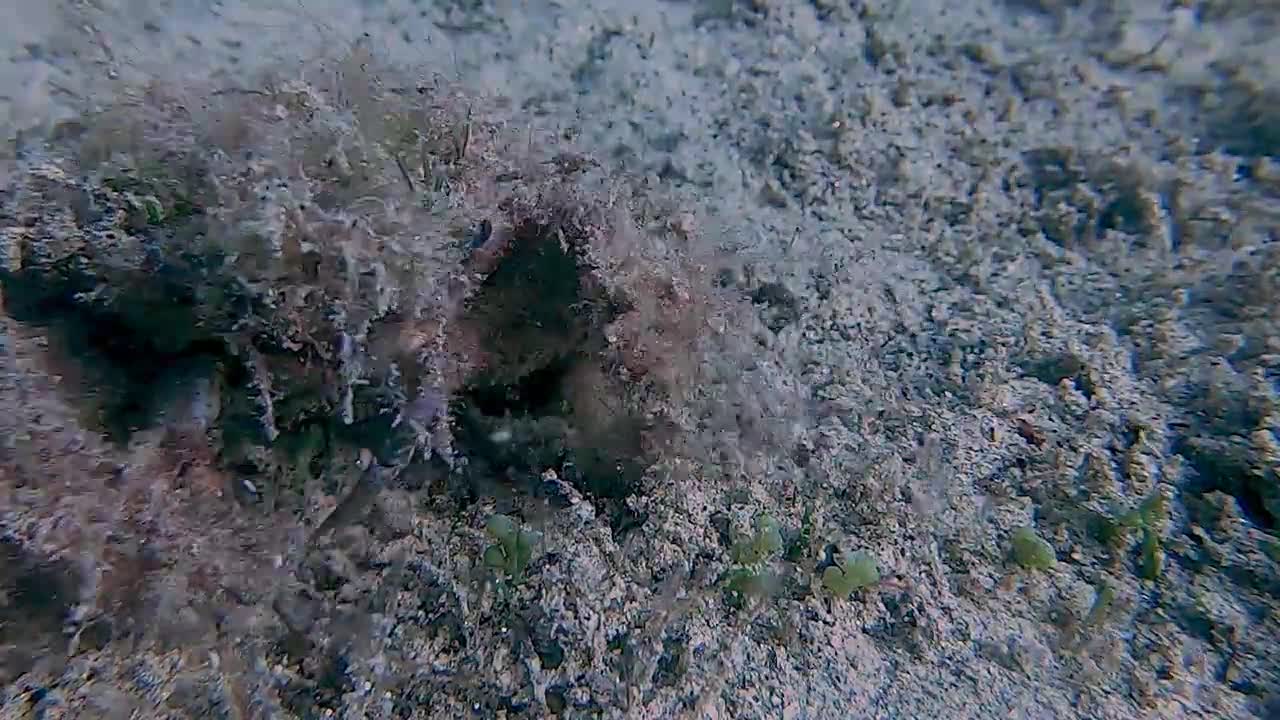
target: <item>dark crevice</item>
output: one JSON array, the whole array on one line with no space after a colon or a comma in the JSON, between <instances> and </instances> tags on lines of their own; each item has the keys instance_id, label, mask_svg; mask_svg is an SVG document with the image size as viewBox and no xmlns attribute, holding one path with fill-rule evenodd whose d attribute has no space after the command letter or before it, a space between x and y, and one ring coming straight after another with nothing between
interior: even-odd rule
<instances>
[{"instance_id":1,"label":"dark crevice","mask_svg":"<svg viewBox=\"0 0 1280 720\"><path fill-rule=\"evenodd\" d=\"M215 363L228 357L224 342L219 339L200 335L190 299L179 290L157 290L158 298L155 302L140 303L131 315L86 308L77 298L80 292L70 283L61 288L42 287L40 280L6 277L7 310L14 319L49 332L51 349L73 364L82 380L83 396L92 403L91 422L115 442L126 443L133 432L152 426L157 420L159 388L175 387L209 372Z\"/></svg>"},{"instance_id":2,"label":"dark crevice","mask_svg":"<svg viewBox=\"0 0 1280 720\"><path fill-rule=\"evenodd\" d=\"M5 537L0 539L0 683L9 683L40 659L55 656L64 649L63 627L76 601L78 580L70 567L64 563L48 561L35 556L16 539Z\"/></svg>"},{"instance_id":3,"label":"dark crevice","mask_svg":"<svg viewBox=\"0 0 1280 720\"><path fill-rule=\"evenodd\" d=\"M545 366L536 369L510 383L482 381L471 384L463 393L466 403L486 417L503 417L509 414L520 416L561 414L562 408L558 407L563 398L561 386L572 368L575 358L567 356L555 358Z\"/></svg>"},{"instance_id":4,"label":"dark crevice","mask_svg":"<svg viewBox=\"0 0 1280 720\"><path fill-rule=\"evenodd\" d=\"M1251 467L1249 463L1230 448L1219 448L1207 442L1192 442L1184 439L1175 444L1174 451L1188 460L1197 477L1186 489L1199 496L1218 491L1234 497L1245 518L1263 530L1276 531L1279 519L1274 512L1280 504L1267 496L1265 471Z\"/></svg>"},{"instance_id":5,"label":"dark crevice","mask_svg":"<svg viewBox=\"0 0 1280 720\"><path fill-rule=\"evenodd\" d=\"M499 486L535 496L541 491L541 474L549 469L598 504L616 532L624 532L644 522L627 510L626 499L638 491L648 463L644 440L645 424L628 413L627 386L613 381L603 366L604 328L619 311L614 300L594 295L575 249L557 228L528 222L515 228L509 249L470 302L459 324L459 336L476 338L485 359L450 402L456 447L468 460L467 471L471 476L469 498L486 495L485 487Z\"/></svg>"}]
</instances>

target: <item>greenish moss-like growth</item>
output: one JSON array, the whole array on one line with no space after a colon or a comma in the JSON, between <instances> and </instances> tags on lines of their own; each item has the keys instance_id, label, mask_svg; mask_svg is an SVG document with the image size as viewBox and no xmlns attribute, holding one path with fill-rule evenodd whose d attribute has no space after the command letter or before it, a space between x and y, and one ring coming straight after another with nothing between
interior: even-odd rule
<instances>
[{"instance_id":1,"label":"greenish moss-like growth","mask_svg":"<svg viewBox=\"0 0 1280 720\"><path fill-rule=\"evenodd\" d=\"M1099 625L1107 618L1114 604L1116 596L1115 589L1104 580L1097 587L1095 598L1085 618L1085 625L1091 627Z\"/></svg>"},{"instance_id":2,"label":"greenish moss-like growth","mask_svg":"<svg viewBox=\"0 0 1280 720\"><path fill-rule=\"evenodd\" d=\"M1166 503L1163 495L1157 492L1144 500L1135 508L1126 511L1120 510L1107 515L1100 514L1096 519L1095 533L1100 541L1114 545L1124 544L1128 539L1132 530L1159 529L1167 517Z\"/></svg>"},{"instance_id":3,"label":"greenish moss-like growth","mask_svg":"<svg viewBox=\"0 0 1280 720\"><path fill-rule=\"evenodd\" d=\"M122 195L127 200L127 205L137 217L138 225L144 218L147 224L155 225L184 220L199 211L193 206L190 191L181 178L175 177L173 172L160 163L149 163L145 169L128 169L102 178L101 182L103 186Z\"/></svg>"},{"instance_id":4,"label":"greenish moss-like growth","mask_svg":"<svg viewBox=\"0 0 1280 720\"><path fill-rule=\"evenodd\" d=\"M1167 507L1165 498L1161 493L1156 492L1142 502L1139 506L1138 511L1139 517L1144 527L1154 528L1164 523L1167 518Z\"/></svg>"},{"instance_id":5,"label":"greenish moss-like growth","mask_svg":"<svg viewBox=\"0 0 1280 720\"><path fill-rule=\"evenodd\" d=\"M523 528L518 521L508 515L496 514L489 518L486 524L486 533L497 542L484 549L483 560L485 566L493 570L505 579L520 581L532 558L534 545L540 540L540 534Z\"/></svg>"},{"instance_id":6,"label":"greenish moss-like growth","mask_svg":"<svg viewBox=\"0 0 1280 720\"><path fill-rule=\"evenodd\" d=\"M1145 580L1158 580L1165 567L1165 551L1160 539L1165 529L1165 521L1168 515L1165 508L1165 496L1158 491L1138 505L1138 515L1142 522L1142 558L1138 567L1138 574Z\"/></svg>"},{"instance_id":7,"label":"greenish moss-like growth","mask_svg":"<svg viewBox=\"0 0 1280 720\"><path fill-rule=\"evenodd\" d=\"M1101 515L1097 518L1096 531L1098 538L1105 543L1119 547L1126 547L1133 531L1141 532L1138 573L1141 578L1153 581L1159 578L1163 569L1164 555L1162 537L1167 517L1167 503L1163 495L1157 491L1145 499L1135 508L1125 511L1118 511L1108 515Z\"/></svg>"},{"instance_id":8,"label":"greenish moss-like growth","mask_svg":"<svg viewBox=\"0 0 1280 720\"><path fill-rule=\"evenodd\" d=\"M749 600L760 599L768 596L779 586L779 577L767 569L759 567L740 567L732 568L725 576L722 581L725 589L730 595L731 604L740 609Z\"/></svg>"},{"instance_id":9,"label":"greenish moss-like growth","mask_svg":"<svg viewBox=\"0 0 1280 720\"><path fill-rule=\"evenodd\" d=\"M1098 540L1109 545L1117 545L1122 544L1129 538L1132 531L1141 528L1142 524L1140 514L1136 509L1126 512L1113 515L1098 514L1094 523L1094 533Z\"/></svg>"},{"instance_id":10,"label":"greenish moss-like growth","mask_svg":"<svg viewBox=\"0 0 1280 720\"><path fill-rule=\"evenodd\" d=\"M1159 535L1156 530L1145 526L1142 531L1142 538L1139 574L1143 579L1153 581L1158 580L1163 570L1164 558L1164 553Z\"/></svg>"},{"instance_id":11,"label":"greenish moss-like growth","mask_svg":"<svg viewBox=\"0 0 1280 720\"><path fill-rule=\"evenodd\" d=\"M1280 563L1280 540L1270 537L1264 537L1260 545L1262 552L1274 562Z\"/></svg>"},{"instance_id":12,"label":"greenish moss-like growth","mask_svg":"<svg viewBox=\"0 0 1280 720\"><path fill-rule=\"evenodd\" d=\"M785 559L790 562L795 563L801 562L809 551L812 542L815 523L814 514L812 508L807 508L804 514L800 529L787 545L785 553Z\"/></svg>"},{"instance_id":13,"label":"greenish moss-like growth","mask_svg":"<svg viewBox=\"0 0 1280 720\"><path fill-rule=\"evenodd\" d=\"M779 578L768 566L771 562L780 556L785 546L780 525L772 516L761 512L754 520L750 534L739 537L730 550L735 566L726 573L722 579L723 586L729 594L730 602L736 607L742 607L748 600L766 597L779 586Z\"/></svg>"},{"instance_id":14,"label":"greenish moss-like growth","mask_svg":"<svg viewBox=\"0 0 1280 720\"><path fill-rule=\"evenodd\" d=\"M1011 534L1010 540L1013 559L1022 567L1035 570L1048 570L1056 565L1056 555L1053 546L1035 533L1031 527L1020 527Z\"/></svg>"},{"instance_id":15,"label":"greenish moss-like growth","mask_svg":"<svg viewBox=\"0 0 1280 720\"><path fill-rule=\"evenodd\" d=\"M822 575L823 586L834 596L840 599L847 599L854 591L866 588L879 582L880 574L876 559L865 550L843 551L836 555L834 564L825 568Z\"/></svg>"},{"instance_id":16,"label":"greenish moss-like growth","mask_svg":"<svg viewBox=\"0 0 1280 720\"><path fill-rule=\"evenodd\" d=\"M753 526L753 533L738 540L733 547L732 552L735 562L741 564L754 564L769 561L782 552L784 545L780 527L776 520L769 515L762 513L756 517Z\"/></svg>"}]
</instances>

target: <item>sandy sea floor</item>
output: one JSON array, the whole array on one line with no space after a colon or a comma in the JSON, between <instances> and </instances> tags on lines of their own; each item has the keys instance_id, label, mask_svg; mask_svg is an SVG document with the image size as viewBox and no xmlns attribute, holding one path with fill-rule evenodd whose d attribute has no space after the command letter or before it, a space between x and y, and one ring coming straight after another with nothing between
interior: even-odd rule
<instances>
[{"instance_id":1,"label":"sandy sea floor","mask_svg":"<svg viewBox=\"0 0 1280 720\"><path fill-rule=\"evenodd\" d=\"M460 511L413 487L383 490L372 513L302 565L265 608L246 602L199 642L106 633L95 643L67 618L93 563L42 541L18 499L27 487L95 466L77 455L145 466L137 446L120 450L81 426L38 328L5 314L0 530L0 717L1244 718L1280 717L1280 190L1280 7L1271 0L701 0L697 1L331 0L88 0L42 4L0 0L1 201L9 202L42 138L61 122L147 79L245 89L264 69L303 79L352 46L457 84L476 98L472 107L548 147L569 146L676 204L668 223L700 253L731 259L718 281L751 308L752 324L739 329L750 352L725 357L720 374L748 379L745 394L710 398L741 423L726 431L699 425L708 449L631 503L644 525L622 532L588 499L536 514L531 500L483 494ZM477 580L486 515L514 512L539 530L534 568L514 590ZM736 541L761 513L775 519L787 549L759 569L768 589L739 603L726 598ZM880 582L833 600L821 572L848 549L874 557ZM1030 528L1056 559L1046 570L1019 563L1020 528ZM47 638L38 652L18 652L32 633ZM745 416L768 418L769 431L750 432ZM320 620L290 625L290 611Z\"/></svg>"}]
</instances>

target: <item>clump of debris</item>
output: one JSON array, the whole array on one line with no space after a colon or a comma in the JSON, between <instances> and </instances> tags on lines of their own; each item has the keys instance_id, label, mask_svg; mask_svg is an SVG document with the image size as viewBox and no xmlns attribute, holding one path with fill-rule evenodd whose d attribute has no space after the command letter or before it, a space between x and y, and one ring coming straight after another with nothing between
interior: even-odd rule
<instances>
[{"instance_id":1,"label":"clump of debris","mask_svg":"<svg viewBox=\"0 0 1280 720\"><path fill-rule=\"evenodd\" d=\"M156 647L228 649L272 621L295 633L307 624L277 602L320 537L360 519L384 488L424 491L464 505L492 493L542 493L550 476L567 496L593 501L614 534L644 522L631 500L652 481L649 467L676 450L690 423L685 401L699 390L700 353L728 302L716 297L705 268L688 255L688 235L659 220L660 204L573 152L545 153L500 119L486 119L485 103L436 78L414 78L359 51L307 80L269 79L254 89L145 87L61 127L42 149L28 153L21 179L0 204L6 433L15 439L0 459L0 542L16 560L1 576L0 628L38 605L48 631L35 640L0 635L12 682L89 644L154 643ZM246 672L226 694L232 704L258 694Z\"/></svg>"}]
</instances>

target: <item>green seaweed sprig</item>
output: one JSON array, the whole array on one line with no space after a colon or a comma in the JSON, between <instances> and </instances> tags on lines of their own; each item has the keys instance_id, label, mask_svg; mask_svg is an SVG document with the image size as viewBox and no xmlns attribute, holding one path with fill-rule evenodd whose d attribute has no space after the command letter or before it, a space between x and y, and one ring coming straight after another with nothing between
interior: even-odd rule
<instances>
[{"instance_id":1,"label":"green seaweed sprig","mask_svg":"<svg viewBox=\"0 0 1280 720\"><path fill-rule=\"evenodd\" d=\"M876 558L864 550L851 551L846 549L835 555L833 564L825 568L822 574L822 584L835 598L846 599L854 592L871 586L879 582L880 574Z\"/></svg>"},{"instance_id":2,"label":"green seaweed sprig","mask_svg":"<svg viewBox=\"0 0 1280 720\"><path fill-rule=\"evenodd\" d=\"M1018 565L1028 569L1045 571L1053 568L1057 563L1056 553L1052 545L1041 537L1031 527L1019 527L1010 534L1011 553L1014 560Z\"/></svg>"},{"instance_id":3,"label":"green seaweed sprig","mask_svg":"<svg viewBox=\"0 0 1280 720\"><path fill-rule=\"evenodd\" d=\"M784 548L784 544L780 526L772 516L762 513L756 517L753 523L753 531L750 535L739 538L732 548L733 559L736 563L747 565L765 562L780 554Z\"/></svg>"},{"instance_id":4,"label":"green seaweed sprig","mask_svg":"<svg viewBox=\"0 0 1280 720\"><path fill-rule=\"evenodd\" d=\"M768 566L782 554L785 545L779 523L770 515L762 512L754 519L750 533L738 537L731 547L730 554L735 565L725 575L722 580L724 587L730 594L731 601L739 605L743 604L747 599L764 597L774 591L779 585L779 578Z\"/></svg>"},{"instance_id":5,"label":"green seaweed sprig","mask_svg":"<svg viewBox=\"0 0 1280 720\"><path fill-rule=\"evenodd\" d=\"M1165 555L1162 543L1163 532L1167 519L1167 504L1164 496L1157 491L1142 501L1137 507L1130 510L1100 517L1097 532L1099 539L1110 544L1119 545L1125 544L1134 530L1141 534L1138 569L1140 578L1156 581L1162 573Z\"/></svg>"},{"instance_id":6,"label":"green seaweed sprig","mask_svg":"<svg viewBox=\"0 0 1280 720\"><path fill-rule=\"evenodd\" d=\"M488 519L485 528L486 532L495 542L486 548L483 555L483 564L494 571L502 578L516 582L521 581L533 555L533 548L541 538L541 534L524 528L515 518L501 514L495 514Z\"/></svg>"}]
</instances>

